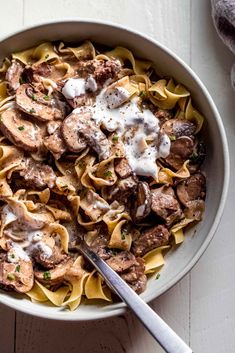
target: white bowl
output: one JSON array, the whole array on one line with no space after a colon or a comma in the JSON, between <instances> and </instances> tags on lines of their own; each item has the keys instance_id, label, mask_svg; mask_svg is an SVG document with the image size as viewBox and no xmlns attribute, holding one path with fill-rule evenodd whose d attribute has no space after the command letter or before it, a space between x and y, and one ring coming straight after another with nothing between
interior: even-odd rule
<instances>
[{"instance_id":1,"label":"white bowl","mask_svg":"<svg viewBox=\"0 0 235 353\"><path fill-rule=\"evenodd\" d=\"M166 263L161 272L161 276L159 280L150 279L146 290L141 296L147 303L162 294L175 284L194 266L209 244L218 226L223 211L228 188L229 174L229 158L227 141L221 119L211 97L205 87L195 73L180 59L173 53L162 45L144 35L117 25L95 21L70 20L66 21L47 23L18 32L4 39L0 44L1 59L13 52L31 47L40 42L57 40L72 41L79 41L87 39L111 46L121 45L132 50L135 55L151 61L155 64L158 73L173 77L178 81L184 84L190 91L196 106L206 118L205 131L204 135L207 146L207 156L203 168L207 176L207 189L206 208L202 223L198 223L196 227L188 231L185 242L179 247L169 252L166 257ZM26 299L21 299L16 295L9 293L0 293L0 302L22 312L51 319L64 320L89 320L107 317L123 313L125 309L124 303L107 304L103 302L96 302L81 305L76 311L72 312L64 309L42 304L33 303Z\"/></svg>"}]
</instances>

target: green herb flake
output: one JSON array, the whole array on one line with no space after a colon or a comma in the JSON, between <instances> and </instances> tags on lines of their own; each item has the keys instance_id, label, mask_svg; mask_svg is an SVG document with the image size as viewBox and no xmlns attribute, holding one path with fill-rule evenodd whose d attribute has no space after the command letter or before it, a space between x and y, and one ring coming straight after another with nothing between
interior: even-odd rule
<instances>
[{"instance_id":1,"label":"green herb flake","mask_svg":"<svg viewBox=\"0 0 235 353\"><path fill-rule=\"evenodd\" d=\"M143 98L145 96L145 92L144 91L140 91L139 96L141 98Z\"/></svg>"},{"instance_id":2,"label":"green herb flake","mask_svg":"<svg viewBox=\"0 0 235 353\"><path fill-rule=\"evenodd\" d=\"M13 273L9 273L8 275L7 273L7 279L11 281L15 280L15 275Z\"/></svg>"},{"instance_id":3,"label":"green herb flake","mask_svg":"<svg viewBox=\"0 0 235 353\"><path fill-rule=\"evenodd\" d=\"M49 96L47 95L46 95L42 98L47 101L49 100Z\"/></svg>"},{"instance_id":4,"label":"green herb flake","mask_svg":"<svg viewBox=\"0 0 235 353\"><path fill-rule=\"evenodd\" d=\"M16 257L14 256L16 255L12 254L9 256L13 259Z\"/></svg>"},{"instance_id":5,"label":"green herb flake","mask_svg":"<svg viewBox=\"0 0 235 353\"><path fill-rule=\"evenodd\" d=\"M17 265L15 269L15 272L20 272L20 265Z\"/></svg>"},{"instance_id":6,"label":"green herb flake","mask_svg":"<svg viewBox=\"0 0 235 353\"><path fill-rule=\"evenodd\" d=\"M50 280L51 278L51 273L48 271L47 271L43 273L43 278L46 280Z\"/></svg>"},{"instance_id":7,"label":"green herb flake","mask_svg":"<svg viewBox=\"0 0 235 353\"><path fill-rule=\"evenodd\" d=\"M114 135L112 139L114 142L117 142L119 138L119 136L118 135Z\"/></svg>"},{"instance_id":8,"label":"green herb flake","mask_svg":"<svg viewBox=\"0 0 235 353\"><path fill-rule=\"evenodd\" d=\"M48 59L49 58L49 54L46 54L45 57L45 59Z\"/></svg>"},{"instance_id":9,"label":"green herb flake","mask_svg":"<svg viewBox=\"0 0 235 353\"><path fill-rule=\"evenodd\" d=\"M160 273L157 274L155 279L158 280L160 277Z\"/></svg>"},{"instance_id":10,"label":"green herb flake","mask_svg":"<svg viewBox=\"0 0 235 353\"><path fill-rule=\"evenodd\" d=\"M33 108L31 109L30 109L29 113L33 114L34 113L36 112L34 108Z\"/></svg>"},{"instance_id":11,"label":"green herb flake","mask_svg":"<svg viewBox=\"0 0 235 353\"><path fill-rule=\"evenodd\" d=\"M176 140L176 136L174 135L170 135L169 137L170 141L175 141Z\"/></svg>"},{"instance_id":12,"label":"green herb flake","mask_svg":"<svg viewBox=\"0 0 235 353\"><path fill-rule=\"evenodd\" d=\"M32 95L32 99L33 101L37 101L37 99L35 95Z\"/></svg>"},{"instance_id":13,"label":"green herb flake","mask_svg":"<svg viewBox=\"0 0 235 353\"><path fill-rule=\"evenodd\" d=\"M24 125L22 125L18 127L19 132L20 131L24 131L25 128Z\"/></svg>"},{"instance_id":14,"label":"green herb flake","mask_svg":"<svg viewBox=\"0 0 235 353\"><path fill-rule=\"evenodd\" d=\"M21 77L20 76L19 83L22 84L26 83L26 81Z\"/></svg>"},{"instance_id":15,"label":"green herb flake","mask_svg":"<svg viewBox=\"0 0 235 353\"><path fill-rule=\"evenodd\" d=\"M108 171L104 172L104 177L107 178L111 178L112 176L112 172L111 171Z\"/></svg>"},{"instance_id":16,"label":"green herb flake","mask_svg":"<svg viewBox=\"0 0 235 353\"><path fill-rule=\"evenodd\" d=\"M192 160L196 160L198 157L198 153L197 152L193 152L190 156L191 161Z\"/></svg>"}]
</instances>

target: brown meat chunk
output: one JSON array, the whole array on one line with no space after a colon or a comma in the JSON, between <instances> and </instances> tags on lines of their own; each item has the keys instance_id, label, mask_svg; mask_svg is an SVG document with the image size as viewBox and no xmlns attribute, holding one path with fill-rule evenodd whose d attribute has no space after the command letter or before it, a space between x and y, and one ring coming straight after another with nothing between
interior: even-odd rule
<instances>
[{"instance_id":1,"label":"brown meat chunk","mask_svg":"<svg viewBox=\"0 0 235 353\"><path fill-rule=\"evenodd\" d=\"M45 257L44 253L40 249L40 247L35 247L33 251L32 255L36 263L40 264L42 266L47 269L51 269L55 267L60 263L66 260L67 256L66 254L61 253L61 251L58 246L54 246L52 250L52 255L49 257Z\"/></svg>"},{"instance_id":2,"label":"brown meat chunk","mask_svg":"<svg viewBox=\"0 0 235 353\"><path fill-rule=\"evenodd\" d=\"M184 136L185 137L180 137L176 139L177 140L171 142L170 154L165 158L165 161L172 167L177 170L179 170L182 166L185 161L189 159L193 152L194 148L194 142L190 137Z\"/></svg>"},{"instance_id":3,"label":"brown meat chunk","mask_svg":"<svg viewBox=\"0 0 235 353\"><path fill-rule=\"evenodd\" d=\"M141 257L153 249L161 246L166 244L168 242L170 234L166 227L162 225L158 225L146 230L145 230L141 236L136 240L133 242L132 247L132 252L136 255L134 256L139 256Z\"/></svg>"},{"instance_id":4,"label":"brown meat chunk","mask_svg":"<svg viewBox=\"0 0 235 353\"><path fill-rule=\"evenodd\" d=\"M201 173L197 173L184 180L177 185L177 190L176 188L177 195L180 201L183 205L187 207L189 201L197 200L206 198L205 197L206 191L206 181L205 176Z\"/></svg>"},{"instance_id":5,"label":"brown meat chunk","mask_svg":"<svg viewBox=\"0 0 235 353\"><path fill-rule=\"evenodd\" d=\"M11 64L6 73L6 80L8 84L9 88L9 90L11 93L15 93L15 91L19 88L20 84L20 79L24 69L22 65L18 61L14 60L12 60Z\"/></svg>"},{"instance_id":6,"label":"brown meat chunk","mask_svg":"<svg viewBox=\"0 0 235 353\"><path fill-rule=\"evenodd\" d=\"M56 176L53 170L50 166L35 161L31 158L26 158L24 162L24 164L23 168L20 172L20 176L22 176L27 183L27 186L39 188L50 187L48 188L53 188L55 183Z\"/></svg>"},{"instance_id":7,"label":"brown meat chunk","mask_svg":"<svg viewBox=\"0 0 235 353\"><path fill-rule=\"evenodd\" d=\"M126 158L122 158L118 160L115 165L115 172L122 178L126 178L132 174L132 170Z\"/></svg>"},{"instance_id":8,"label":"brown meat chunk","mask_svg":"<svg viewBox=\"0 0 235 353\"><path fill-rule=\"evenodd\" d=\"M140 294L141 293L146 289L147 282L147 278L145 274L144 273L145 269L144 260L140 258L136 258L136 260L137 264L128 269L128 271L121 274L122 279L126 281L136 293Z\"/></svg>"},{"instance_id":9,"label":"brown meat chunk","mask_svg":"<svg viewBox=\"0 0 235 353\"><path fill-rule=\"evenodd\" d=\"M108 188L107 193L107 199L111 201L117 200L121 203L126 203L130 195L135 195L137 186L137 183L134 177L130 176L129 177L124 179L118 180L118 182L114 185Z\"/></svg>"},{"instance_id":10,"label":"brown meat chunk","mask_svg":"<svg viewBox=\"0 0 235 353\"><path fill-rule=\"evenodd\" d=\"M96 80L99 85L103 85L105 81L109 79L113 81L116 79L121 67L120 63L118 61L112 60L91 60L89 61L81 62L80 66L78 71L80 75L85 76L89 75L87 74L92 74L93 78Z\"/></svg>"},{"instance_id":11,"label":"brown meat chunk","mask_svg":"<svg viewBox=\"0 0 235 353\"><path fill-rule=\"evenodd\" d=\"M16 103L18 108L24 112L28 114L41 121L47 121L55 119L63 119L65 112L63 108L58 104L58 100L53 97L51 98L42 93L34 91L31 85L27 84L23 84L17 89L16 94Z\"/></svg>"},{"instance_id":12,"label":"brown meat chunk","mask_svg":"<svg viewBox=\"0 0 235 353\"><path fill-rule=\"evenodd\" d=\"M37 152L42 146L42 138L40 128L35 124L25 119L21 113L16 109L8 109L1 114L0 129L6 138L7 138L14 144L18 147L31 152Z\"/></svg>"},{"instance_id":13,"label":"brown meat chunk","mask_svg":"<svg viewBox=\"0 0 235 353\"><path fill-rule=\"evenodd\" d=\"M72 265L72 260L68 259L70 260L65 260L65 261L58 264L55 268L51 269L48 271L43 271L36 269L34 271L35 278L40 282L47 285L53 286L62 284L65 279L65 277Z\"/></svg>"},{"instance_id":14,"label":"brown meat chunk","mask_svg":"<svg viewBox=\"0 0 235 353\"><path fill-rule=\"evenodd\" d=\"M90 113L73 113L66 118L63 122L61 129L62 135L68 147L71 151L79 151L84 148L88 145L98 154L100 160L106 159L111 155L110 147L110 143L103 132L96 126L94 121L92 121Z\"/></svg>"},{"instance_id":15,"label":"brown meat chunk","mask_svg":"<svg viewBox=\"0 0 235 353\"><path fill-rule=\"evenodd\" d=\"M172 118L172 112L171 110L163 109L158 108L158 109L154 111L154 115L160 120L160 125L162 125L167 121Z\"/></svg>"},{"instance_id":16,"label":"brown meat chunk","mask_svg":"<svg viewBox=\"0 0 235 353\"><path fill-rule=\"evenodd\" d=\"M132 289L138 294L140 294L146 290L147 282L147 276L144 274L138 278L138 280L129 284Z\"/></svg>"},{"instance_id":17,"label":"brown meat chunk","mask_svg":"<svg viewBox=\"0 0 235 353\"><path fill-rule=\"evenodd\" d=\"M169 120L168 120L163 124L161 128L162 132L166 133L168 136L178 138L184 136L193 137L196 130L196 126L191 122L187 120L179 119L171 119Z\"/></svg>"},{"instance_id":18,"label":"brown meat chunk","mask_svg":"<svg viewBox=\"0 0 235 353\"><path fill-rule=\"evenodd\" d=\"M151 204L152 202L150 189L148 183L144 182L138 182L137 189L137 194L135 198L134 203L131 214L134 222L137 223L141 222L142 220L148 216L151 211Z\"/></svg>"},{"instance_id":19,"label":"brown meat chunk","mask_svg":"<svg viewBox=\"0 0 235 353\"><path fill-rule=\"evenodd\" d=\"M61 134L60 129L57 129L54 133L49 136L45 137L43 141L44 144L47 149L48 150L50 151L57 161L66 150L66 146L63 139L62 138Z\"/></svg>"},{"instance_id":20,"label":"brown meat chunk","mask_svg":"<svg viewBox=\"0 0 235 353\"><path fill-rule=\"evenodd\" d=\"M21 259L16 263L7 262L7 258L3 257L0 261L0 285L3 289L16 291L20 293L25 293L32 289L34 281L33 268L31 261L25 261Z\"/></svg>"},{"instance_id":21,"label":"brown meat chunk","mask_svg":"<svg viewBox=\"0 0 235 353\"><path fill-rule=\"evenodd\" d=\"M174 190L171 187L163 186L159 188L152 190L152 203L151 207L154 212L160 217L163 219L167 226L169 226L176 222L182 218L182 211L180 205L175 196Z\"/></svg>"},{"instance_id":22,"label":"brown meat chunk","mask_svg":"<svg viewBox=\"0 0 235 353\"><path fill-rule=\"evenodd\" d=\"M137 262L135 257L131 252L127 251L121 251L121 252L114 256L113 256L106 261L109 266L115 271L118 273L121 273L128 270L130 268L135 265L136 267L138 264L138 262Z\"/></svg>"}]
</instances>

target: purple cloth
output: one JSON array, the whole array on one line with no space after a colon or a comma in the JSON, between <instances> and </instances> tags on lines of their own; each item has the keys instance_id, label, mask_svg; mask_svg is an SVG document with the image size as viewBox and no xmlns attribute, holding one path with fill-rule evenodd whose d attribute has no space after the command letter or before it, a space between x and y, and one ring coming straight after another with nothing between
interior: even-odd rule
<instances>
[{"instance_id":1,"label":"purple cloth","mask_svg":"<svg viewBox=\"0 0 235 353\"><path fill-rule=\"evenodd\" d=\"M235 55L235 0L212 0L212 15L215 26L218 34L223 41ZM231 70L231 81L234 91L235 89L235 63Z\"/></svg>"}]
</instances>

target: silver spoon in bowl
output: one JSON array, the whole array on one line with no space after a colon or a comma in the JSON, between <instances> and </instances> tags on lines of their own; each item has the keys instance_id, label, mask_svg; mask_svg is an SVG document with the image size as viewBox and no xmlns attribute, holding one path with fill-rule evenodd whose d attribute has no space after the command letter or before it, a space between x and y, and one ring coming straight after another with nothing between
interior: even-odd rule
<instances>
[{"instance_id":1,"label":"silver spoon in bowl","mask_svg":"<svg viewBox=\"0 0 235 353\"><path fill-rule=\"evenodd\" d=\"M78 250L89 260L102 276L109 286L126 304L143 324L149 332L158 342L167 353L192 353L192 349L157 315L129 286L118 274L107 265L105 261L100 258L93 250L91 250L84 240L80 237L79 243L74 247Z\"/></svg>"}]
</instances>

